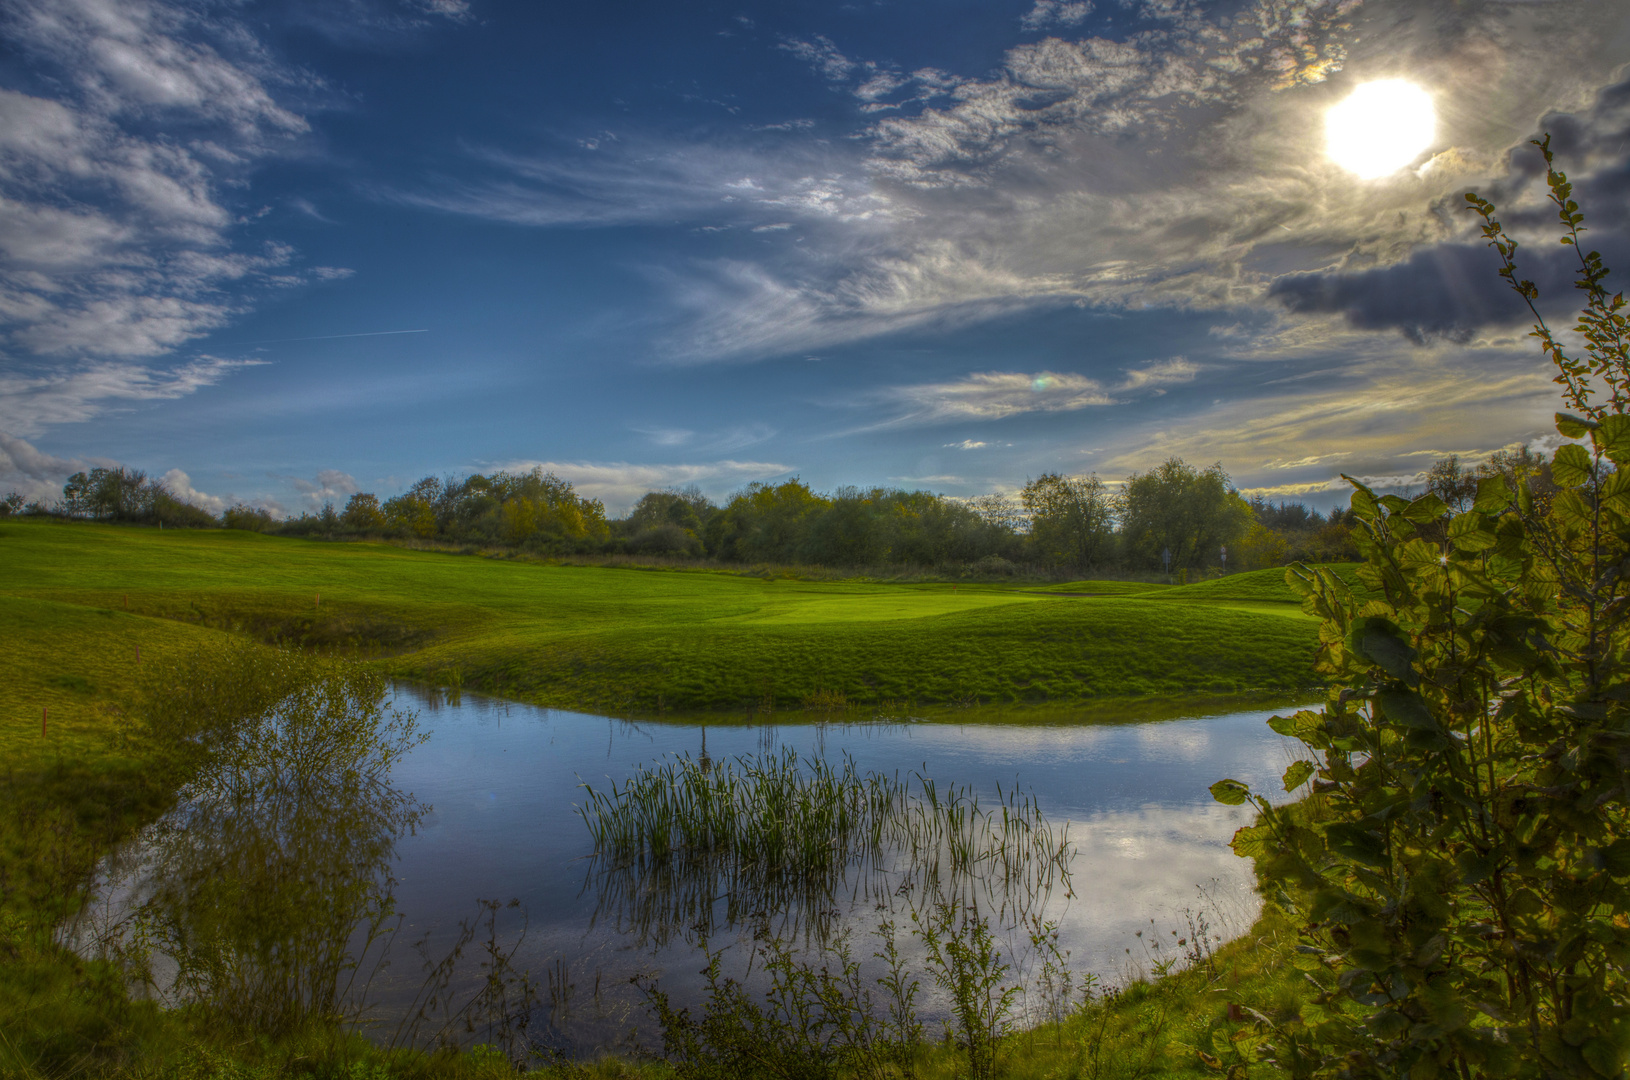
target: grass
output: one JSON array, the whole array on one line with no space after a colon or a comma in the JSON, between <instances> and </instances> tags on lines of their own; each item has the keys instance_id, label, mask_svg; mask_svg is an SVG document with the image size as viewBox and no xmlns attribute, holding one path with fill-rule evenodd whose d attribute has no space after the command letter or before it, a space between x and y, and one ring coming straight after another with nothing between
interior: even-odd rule
<instances>
[{"instance_id":1,"label":"grass","mask_svg":"<svg viewBox=\"0 0 1630 1080\"><path fill-rule=\"evenodd\" d=\"M162 623L240 630L261 639L358 652L396 676L487 691L548 706L626 712L796 707L823 694L850 704L1081 701L1125 696L1291 691L1309 686L1316 627L1291 604L1261 605L1258 592L1236 595L1128 583L1083 583L1051 593L1000 585L832 582L525 563L367 544L333 544L226 531L189 532L17 521L0 526L0 597L100 610L131 633L119 656L131 654L138 637L168 647L150 628ZM72 702L74 689L39 685L26 705L18 698L0 722L19 727L35 701Z\"/></svg>"},{"instance_id":2,"label":"grass","mask_svg":"<svg viewBox=\"0 0 1630 1080\"><path fill-rule=\"evenodd\" d=\"M1054 591L1095 593L1075 598L998 585L872 584L532 564L362 544L327 544L233 532L189 532L15 521L0 526L0 844L0 1076L102 1076L499 1076L509 1065L476 1055L385 1054L356 1039L315 1032L272 1042L234 1042L126 995L111 971L60 950L50 932L78 903L78 884L109 848L163 811L174 796L163 770L129 734L125 710L140 664L177 656L236 634L358 654L388 672L570 707L661 709L795 708L808 701L889 708L907 702L1083 703L1084 709L1133 695L1232 694L1251 689L1291 691L1307 686L1316 626L1271 590L1271 573L1174 588L1088 582ZM1021 1036L1006 1066L1012 1075L1133 1075L1082 1064L1093 1046L1097 1061L1151 1062L1139 1075L1202 1075L1186 1041L1205 1039L1221 1022L1217 985L1179 977L1150 984L1053 1028ZM1259 922L1250 944L1225 951L1229 1001L1293 997L1276 927ZM664 1076L663 1066L612 1062L566 1073ZM925 1065L925 1076L953 1075L950 1053Z\"/></svg>"}]
</instances>

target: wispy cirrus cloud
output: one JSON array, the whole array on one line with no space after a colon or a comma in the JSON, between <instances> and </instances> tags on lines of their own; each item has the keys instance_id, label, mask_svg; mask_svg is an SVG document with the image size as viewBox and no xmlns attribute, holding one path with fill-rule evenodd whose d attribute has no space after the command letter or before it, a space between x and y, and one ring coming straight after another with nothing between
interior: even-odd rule
<instances>
[{"instance_id":1,"label":"wispy cirrus cloud","mask_svg":"<svg viewBox=\"0 0 1630 1080\"><path fill-rule=\"evenodd\" d=\"M1109 476L1149 468L1174 455L1193 462L1224 461L1243 490L1288 498L1347 490L1338 474L1391 478L1393 486L1420 470L1419 460L1439 457L1443 446L1484 447L1473 458L1512 442L1540 443L1553 432L1554 389L1542 367L1530 357L1499 348L1464 348L1447 344L1424 347L1399 357L1396 347L1373 339L1368 349L1355 348L1355 361L1340 378L1334 376L1235 394L1184 417L1181 425L1163 425L1140 432L1135 440L1109 454L1094 455L1093 466Z\"/></svg>"},{"instance_id":2,"label":"wispy cirrus cloud","mask_svg":"<svg viewBox=\"0 0 1630 1080\"><path fill-rule=\"evenodd\" d=\"M714 497L754 480L766 480L792 473L792 466L770 462L724 460L701 463L641 464L623 462L551 461L519 460L505 463L502 467L510 471L530 471L537 468L571 482L579 495L600 499L612 514L624 513L648 491L696 485Z\"/></svg>"},{"instance_id":3,"label":"wispy cirrus cloud","mask_svg":"<svg viewBox=\"0 0 1630 1080\"><path fill-rule=\"evenodd\" d=\"M1020 19L1021 25L1025 30L1038 31L1052 27L1065 28L1079 26L1091 13L1094 5L1088 0L1036 0L1033 8Z\"/></svg>"},{"instance_id":4,"label":"wispy cirrus cloud","mask_svg":"<svg viewBox=\"0 0 1630 1080\"><path fill-rule=\"evenodd\" d=\"M127 407L135 402L177 399L216 383L235 370L265 361L204 356L168 368L110 361L91 361L58 368L37 369L27 373L0 370L0 429L27 436L37 435L53 425L87 420L111 408Z\"/></svg>"},{"instance_id":5,"label":"wispy cirrus cloud","mask_svg":"<svg viewBox=\"0 0 1630 1080\"><path fill-rule=\"evenodd\" d=\"M883 395L897 404L902 413L890 423L928 424L955 421L990 421L1031 412L1062 412L1115 404L1115 400L1098 381L1076 374L1041 371L1033 374L1017 372L976 372L958 380L892 388Z\"/></svg>"},{"instance_id":6,"label":"wispy cirrus cloud","mask_svg":"<svg viewBox=\"0 0 1630 1080\"><path fill-rule=\"evenodd\" d=\"M1129 392L1152 388L1156 394L1163 394L1165 386L1192 382L1200 372L1201 366L1182 356L1177 356L1166 360L1152 362L1140 367L1125 370L1125 378L1117 388L1121 392Z\"/></svg>"}]
</instances>

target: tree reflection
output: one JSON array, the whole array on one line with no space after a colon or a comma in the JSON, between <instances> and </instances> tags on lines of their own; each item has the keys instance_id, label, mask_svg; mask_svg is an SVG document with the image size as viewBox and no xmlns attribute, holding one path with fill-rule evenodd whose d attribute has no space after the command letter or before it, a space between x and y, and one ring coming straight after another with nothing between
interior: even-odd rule
<instances>
[{"instance_id":1,"label":"tree reflection","mask_svg":"<svg viewBox=\"0 0 1630 1080\"><path fill-rule=\"evenodd\" d=\"M215 680L231 690L233 703L253 710L229 719L200 704L185 665L161 678L149 701L154 732L169 732L202 760L195 774L181 788L177 806L139 844L126 891L130 904L119 942L160 998L232 1027L272 1034L339 1020L356 1005L355 985L361 965L388 931L393 914L391 867L396 841L415 826L426 808L390 784L391 766L422 739L412 712L394 708L379 677L345 666L280 652L225 658L239 678ZM175 723L178 700L209 723Z\"/></svg>"}]
</instances>

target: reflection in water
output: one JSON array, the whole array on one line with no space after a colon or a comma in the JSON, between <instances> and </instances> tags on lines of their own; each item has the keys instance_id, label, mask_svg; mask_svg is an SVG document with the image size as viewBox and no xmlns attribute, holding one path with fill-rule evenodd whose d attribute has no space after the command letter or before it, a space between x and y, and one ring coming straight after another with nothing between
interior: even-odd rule
<instances>
[{"instance_id":1,"label":"reflection in water","mask_svg":"<svg viewBox=\"0 0 1630 1080\"><path fill-rule=\"evenodd\" d=\"M1073 967L1116 980L1137 933L1158 918L1162 934L1198 903L1240 931L1256 913L1250 866L1226 848L1246 811L1212 803L1205 787L1225 774L1262 789L1284 770L1287 742L1264 727L1267 711L1136 725L928 723L710 725L629 722L533 708L469 695L428 698L438 736L419 750L413 715L390 707L379 685L353 675L289 693L220 740L170 816L129 849L104 888L106 918L75 927L76 945L126 959L165 1003L190 1002L236 1025L278 1031L321 1017L360 1017L365 996L378 1032L430 1036L451 1017L461 1030L507 1024L511 989L547 1008L525 1038L575 1051L652 1043L643 1000L630 980L659 978L677 1008L703 1000L704 946L742 964L765 937L820 946L952 900L981 909L1010 931L1004 946L1023 972L1028 936L1046 930ZM598 847L581 816L599 793L628 793L631 780L669 770L671 792L708 783L726 789L742 837L774 824L769 803L753 801L747 774L775 772L789 799L822 768L836 771L835 786L886 793L889 806L846 835L827 831L797 876L763 846L669 842L664 849ZM921 944L902 934L903 961L921 971ZM378 964L384 941L402 935L390 968ZM925 1015L946 1007L925 990ZM682 798L668 808L696 825Z\"/></svg>"},{"instance_id":2,"label":"reflection in water","mask_svg":"<svg viewBox=\"0 0 1630 1080\"><path fill-rule=\"evenodd\" d=\"M1054 830L1032 796L998 788L994 803L962 785L942 785L917 773L907 780L877 771L861 772L846 752L838 764L785 747L780 753L746 754L722 762L686 756L636 770L626 783L601 790L587 784L582 814L595 845L584 887L597 898L591 928L604 919L642 945L666 946L676 934L692 945L721 931L753 925L759 935L827 940L847 913L863 903L889 908L893 897L908 896L921 906L950 902L994 912L1005 925L1019 925L1060 885L1067 896L1072 849L1066 827Z\"/></svg>"},{"instance_id":3,"label":"reflection in water","mask_svg":"<svg viewBox=\"0 0 1630 1080\"><path fill-rule=\"evenodd\" d=\"M159 999L172 1005L186 1002L219 1023L278 1035L313 1021L337 1020L354 1006L359 970L394 918L392 871L397 841L414 827L426 809L390 783L392 766L419 741L414 715L387 702L383 683L360 673L327 669L265 710L219 734L198 774L181 790L178 806L126 852L104 888L116 917L98 927L84 921L74 932L79 941L125 961Z\"/></svg>"},{"instance_id":4,"label":"reflection in water","mask_svg":"<svg viewBox=\"0 0 1630 1080\"><path fill-rule=\"evenodd\" d=\"M414 836L398 845L397 896L410 936L450 944L475 897L521 898L531 930L511 962L551 988L549 1024L572 1051L625 1046L636 1025L647 1048L652 1034L643 1000L629 980L658 977L677 1008L695 1005L706 996L700 929L734 974L743 970L757 933L810 942L810 930L851 929L858 943L892 910L899 926L909 925L908 910L933 910L928 887L898 857L876 860L892 877L857 872L808 898L746 890L712 858L692 861L675 854L668 865L595 856L595 840L578 815L591 799L583 785L604 792L662 764L701 760L702 727L684 722L633 722L530 707L467 694L435 715L436 739L399 766L397 779L436 805ZM980 713L962 712L954 723L708 724L705 749L712 765L788 753L840 762L846 754L858 772L954 780L998 816L1009 791L1031 792L1053 829L1067 831L1074 852L1067 889L1060 875L1050 893L1038 889L1030 914L1055 925L1071 966L1117 983L1155 918L1164 939L1199 907L1236 934L1249 926L1257 910L1251 867L1226 846L1248 811L1214 803L1206 787L1230 775L1257 788L1277 787L1290 744L1265 726L1269 710L1141 724L1047 724L981 723ZM375 980L375 994L388 1009L405 1009L418 987L417 973L398 965ZM1031 951L1023 924L1008 939L1014 960ZM920 971L924 956L906 937L907 962ZM922 1004L930 1015L945 1005L930 994ZM479 975L466 972L465 993L474 993Z\"/></svg>"}]
</instances>

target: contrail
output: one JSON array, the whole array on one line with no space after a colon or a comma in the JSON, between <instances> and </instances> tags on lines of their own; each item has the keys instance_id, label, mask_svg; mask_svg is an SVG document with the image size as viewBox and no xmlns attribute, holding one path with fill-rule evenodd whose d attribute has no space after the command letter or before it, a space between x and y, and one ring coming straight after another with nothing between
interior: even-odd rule
<instances>
[{"instance_id":1,"label":"contrail","mask_svg":"<svg viewBox=\"0 0 1630 1080\"><path fill-rule=\"evenodd\" d=\"M226 343L222 344L236 345L278 343L336 339L423 333L429 329L409 329L404 330L371 332L278 339L264 339Z\"/></svg>"}]
</instances>

